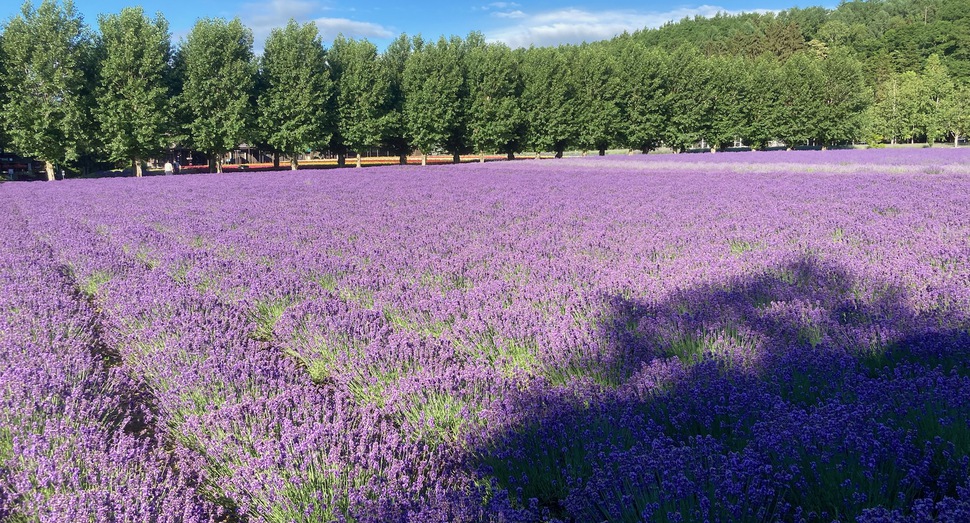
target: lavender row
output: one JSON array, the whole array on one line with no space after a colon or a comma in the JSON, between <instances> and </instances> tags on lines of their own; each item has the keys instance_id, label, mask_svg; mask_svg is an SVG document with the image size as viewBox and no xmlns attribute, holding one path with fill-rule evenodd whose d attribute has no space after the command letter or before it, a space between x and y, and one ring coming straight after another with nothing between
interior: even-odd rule
<instances>
[{"instance_id":1,"label":"lavender row","mask_svg":"<svg viewBox=\"0 0 970 523\"><path fill-rule=\"evenodd\" d=\"M94 226L75 209L74 220L66 222L55 213L36 217L31 226L43 231L63 264L75 267L81 281L87 282L103 311L106 339L149 386L156 398L161 420L168 425L181 458L202 472L202 490L210 499L241 515L262 521L354 519L381 521L421 518L454 518L481 512L479 490L467 478L451 476L446 451L404 438L397 423L378 412L352 408L356 405L344 390L315 386L294 360L268 350L253 337L254 327L249 309L229 299L207 276L226 271L227 264L196 249L182 249L152 228L131 228L145 250L131 249L103 227ZM149 258L147 252L157 252L165 246L164 258ZM40 203L49 208L59 205L53 200Z\"/></svg>"},{"instance_id":2,"label":"lavender row","mask_svg":"<svg viewBox=\"0 0 970 523\"><path fill-rule=\"evenodd\" d=\"M95 311L76 297L73 285L51 258L51 253L31 237L10 199L3 198L8 213L3 217L0 257L6 265L0 280L0 307L5 313L0 342L0 353L5 364L0 376L0 518L29 521L210 521L220 512L200 499L193 487L194 480L164 449L152 426L154 419L144 403L137 384L119 368L108 363L97 338Z\"/></svg>"}]
</instances>

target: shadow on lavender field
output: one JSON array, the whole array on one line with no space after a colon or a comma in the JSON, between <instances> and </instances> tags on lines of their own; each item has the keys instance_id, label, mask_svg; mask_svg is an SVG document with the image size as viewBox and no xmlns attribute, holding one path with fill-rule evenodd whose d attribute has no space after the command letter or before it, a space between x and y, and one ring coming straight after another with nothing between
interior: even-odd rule
<instances>
[{"instance_id":1,"label":"shadow on lavender field","mask_svg":"<svg viewBox=\"0 0 970 523\"><path fill-rule=\"evenodd\" d=\"M967 482L970 459L970 342L966 319L944 306L916 311L907 289L892 283L859 278L834 263L803 257L753 277L686 289L659 303L612 295L596 324L602 349L595 357L578 356L547 363L547 382L497 409L515 419L476 447L474 465L509 493L515 505L540 512L542 519L573 521L827 521L968 520L970 501Z\"/></svg>"}]
</instances>

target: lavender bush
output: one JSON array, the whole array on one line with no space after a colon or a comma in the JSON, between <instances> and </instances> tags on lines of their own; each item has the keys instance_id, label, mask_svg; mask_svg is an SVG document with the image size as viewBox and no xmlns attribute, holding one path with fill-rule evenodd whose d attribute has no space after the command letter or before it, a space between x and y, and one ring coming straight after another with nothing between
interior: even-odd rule
<instances>
[{"instance_id":1,"label":"lavender bush","mask_svg":"<svg viewBox=\"0 0 970 523\"><path fill-rule=\"evenodd\" d=\"M0 375L0 514L43 520L55 511L109 520L374 521L959 521L970 509L970 363L970 190L970 154L959 150L883 150L589 158L416 169L392 167L355 173L315 171L68 182L54 187L6 184L0 194L12 211L3 229L4 353L13 364Z\"/></svg>"}]
</instances>

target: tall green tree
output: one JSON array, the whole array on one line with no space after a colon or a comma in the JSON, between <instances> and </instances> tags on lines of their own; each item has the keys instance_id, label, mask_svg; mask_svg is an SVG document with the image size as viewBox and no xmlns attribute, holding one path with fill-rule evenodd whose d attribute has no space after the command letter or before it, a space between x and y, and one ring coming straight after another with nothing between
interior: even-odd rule
<instances>
[{"instance_id":1,"label":"tall green tree","mask_svg":"<svg viewBox=\"0 0 970 523\"><path fill-rule=\"evenodd\" d=\"M470 105L468 116L468 124L471 142L483 161L485 152L499 152L507 154L510 160L520 148L524 132L524 119L519 100L523 87L522 77L519 64L515 54L505 44L489 44L471 48L468 53L466 63L468 74Z\"/></svg>"},{"instance_id":2,"label":"tall green tree","mask_svg":"<svg viewBox=\"0 0 970 523\"><path fill-rule=\"evenodd\" d=\"M949 74L947 67L942 62L938 55L934 54L927 59L922 74L924 128L928 145L932 146L936 141L945 137L946 133L946 116L950 110L947 106L954 88L954 84Z\"/></svg>"},{"instance_id":3,"label":"tall green tree","mask_svg":"<svg viewBox=\"0 0 970 523\"><path fill-rule=\"evenodd\" d=\"M210 171L222 172L223 156L251 137L253 108L251 98L256 70L252 49L253 41L252 32L237 18L230 21L218 18L205 18L197 21L184 43L185 78L181 101L189 119L186 128L187 141L194 149L204 152L209 158Z\"/></svg>"},{"instance_id":4,"label":"tall green tree","mask_svg":"<svg viewBox=\"0 0 970 523\"><path fill-rule=\"evenodd\" d=\"M815 136L821 146L850 142L861 137L864 121L864 115L872 100L872 93L863 74L861 62L844 52L838 51L817 60L820 83L816 86L815 93L817 99L815 106L821 109L817 116Z\"/></svg>"},{"instance_id":5,"label":"tall green tree","mask_svg":"<svg viewBox=\"0 0 970 523\"><path fill-rule=\"evenodd\" d=\"M710 105L708 117L704 121L704 137L709 142L712 149L730 147L734 141L746 134L747 116L744 111L749 84L747 61L740 57L715 56L706 59L709 73L707 88Z\"/></svg>"},{"instance_id":6,"label":"tall green tree","mask_svg":"<svg viewBox=\"0 0 970 523\"><path fill-rule=\"evenodd\" d=\"M453 153L456 164L459 160L465 138L466 122L465 105L467 88L462 67L463 42L457 37L446 39L442 37L438 42L416 48L408 58L404 72L403 83L405 98L405 111L407 126L412 142L422 153L422 164L426 164L428 152L437 148L443 148Z\"/></svg>"},{"instance_id":7,"label":"tall green tree","mask_svg":"<svg viewBox=\"0 0 970 523\"><path fill-rule=\"evenodd\" d=\"M951 92L947 106L947 112L945 116L946 128L953 136L953 140L954 147L958 146L960 138L970 136L970 83L957 84Z\"/></svg>"},{"instance_id":8,"label":"tall green tree","mask_svg":"<svg viewBox=\"0 0 970 523\"><path fill-rule=\"evenodd\" d=\"M571 61L573 77L576 93L576 112L574 122L577 126L576 133L578 145L584 150L596 150L600 155L604 155L607 148L618 145L622 131L621 87L619 71L622 67L615 54L607 46L600 45L585 45L575 50Z\"/></svg>"},{"instance_id":9,"label":"tall green tree","mask_svg":"<svg viewBox=\"0 0 970 523\"><path fill-rule=\"evenodd\" d=\"M684 47L677 50L670 56L667 81L666 102L670 112L670 117L664 133L664 142L676 151L682 152L705 137L705 126L713 111L714 103L707 90L710 80L710 63L696 48Z\"/></svg>"},{"instance_id":10,"label":"tall green tree","mask_svg":"<svg viewBox=\"0 0 970 523\"><path fill-rule=\"evenodd\" d=\"M543 151L554 151L557 158L561 158L565 149L576 142L576 105L575 84L571 80L571 72L564 50L560 48L530 48L523 53L523 69L524 83L522 104L526 111L528 124L526 144L535 151L537 156Z\"/></svg>"},{"instance_id":11,"label":"tall green tree","mask_svg":"<svg viewBox=\"0 0 970 523\"><path fill-rule=\"evenodd\" d=\"M765 55L746 61L747 74L745 76L747 83L743 85L744 101L741 108L745 124L741 137L743 141L753 147L762 149L767 147L771 141L780 137L775 126L775 115L781 96L778 88L781 65L774 57Z\"/></svg>"},{"instance_id":12,"label":"tall green tree","mask_svg":"<svg viewBox=\"0 0 970 523\"><path fill-rule=\"evenodd\" d=\"M391 42L380 57L379 63L389 82L388 104L385 119L384 135L381 144L399 156L399 161L402 165L407 163L407 157L411 152L412 146L408 131L407 121L405 117L405 104L404 73L407 61L413 49L413 41L404 33Z\"/></svg>"},{"instance_id":13,"label":"tall green tree","mask_svg":"<svg viewBox=\"0 0 970 523\"><path fill-rule=\"evenodd\" d=\"M333 87L327 67L327 57L315 23L299 24L291 19L283 29L273 29L266 41L260 67L264 88L258 97L259 126L265 133L265 140L272 148L289 156L292 171L298 169L298 154L312 150L325 148L329 141L333 127L333 120L328 108L328 102L333 93ZM244 65L240 55L240 66Z\"/></svg>"},{"instance_id":14,"label":"tall green tree","mask_svg":"<svg viewBox=\"0 0 970 523\"><path fill-rule=\"evenodd\" d=\"M104 143L104 149L111 162L130 162L137 177L142 176L142 160L161 152L171 138L169 124L172 119L169 101L171 96L167 78L170 74L171 50L168 23L160 13L153 20L149 19L140 7L127 7L118 14L101 16L99 22L101 35L99 79L96 94L98 108L96 116Z\"/></svg>"},{"instance_id":15,"label":"tall green tree","mask_svg":"<svg viewBox=\"0 0 970 523\"><path fill-rule=\"evenodd\" d=\"M47 179L54 180L56 166L78 160L89 143L86 131L90 130L91 87L89 83L91 57L93 50L92 40L82 18L70 0L62 4L52 0L45 0L35 9L25 2L20 13L8 22L2 41L4 60L0 81L8 87L2 113L12 148L22 156L33 157L45 162Z\"/></svg>"},{"instance_id":16,"label":"tall green tree","mask_svg":"<svg viewBox=\"0 0 970 523\"><path fill-rule=\"evenodd\" d=\"M622 66L618 71L620 91L618 102L621 108L620 129L620 141L630 149L638 149L646 154L660 145L666 123L669 117L664 95L665 83L667 76L665 54L656 48L650 48L630 38L626 38L619 42L618 59Z\"/></svg>"},{"instance_id":17,"label":"tall green tree","mask_svg":"<svg viewBox=\"0 0 970 523\"><path fill-rule=\"evenodd\" d=\"M342 69L338 85L337 106L339 114L338 129L347 148L356 153L356 166L361 167L361 151L380 146L386 134L385 130L390 123L391 81L388 72L380 63L376 46L365 40L347 40L339 36L333 47L334 51L339 49L339 61Z\"/></svg>"},{"instance_id":18,"label":"tall green tree","mask_svg":"<svg viewBox=\"0 0 970 523\"><path fill-rule=\"evenodd\" d=\"M873 105L873 125L876 136L895 144L902 140L912 139L922 126L921 103L920 97L923 91L922 80L915 72L909 71L901 74L892 73L876 90L875 101Z\"/></svg>"},{"instance_id":19,"label":"tall green tree","mask_svg":"<svg viewBox=\"0 0 970 523\"><path fill-rule=\"evenodd\" d=\"M772 134L791 148L807 143L818 136L821 115L823 114L819 94L822 83L822 74L819 67L817 57L808 53L797 53L782 64L776 77L779 97L772 113Z\"/></svg>"}]
</instances>

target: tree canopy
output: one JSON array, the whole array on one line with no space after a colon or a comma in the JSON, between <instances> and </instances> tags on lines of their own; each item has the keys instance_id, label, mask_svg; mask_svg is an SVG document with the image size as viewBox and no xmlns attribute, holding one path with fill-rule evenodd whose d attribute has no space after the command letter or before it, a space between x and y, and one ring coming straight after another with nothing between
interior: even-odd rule
<instances>
[{"instance_id":1,"label":"tree canopy","mask_svg":"<svg viewBox=\"0 0 970 523\"><path fill-rule=\"evenodd\" d=\"M7 23L2 40L4 63L1 80L7 87L5 103L3 108L4 124L12 148L21 155L33 157L45 162L48 180L54 180L55 166L78 160L89 139L85 132L89 127L91 86L88 79L94 76L89 69L93 50L92 38L80 15L70 0L60 4L52 0L44 0L36 9L26 2L20 13Z\"/></svg>"},{"instance_id":2,"label":"tree canopy","mask_svg":"<svg viewBox=\"0 0 970 523\"><path fill-rule=\"evenodd\" d=\"M335 122L330 109L329 99L333 96L334 90L327 65L327 56L315 25L311 23L297 24L293 19L284 28L272 30L266 41L260 64L262 89L258 96L258 126L265 131L264 139L272 148L290 155L292 169L297 169L296 154L324 148L329 143ZM240 68L244 62L239 58Z\"/></svg>"},{"instance_id":3,"label":"tree canopy","mask_svg":"<svg viewBox=\"0 0 970 523\"><path fill-rule=\"evenodd\" d=\"M97 106L95 113L108 159L115 162L132 161L137 176L142 176L142 160L160 153L171 139L170 128L171 117L170 94L167 78L170 74L171 50L168 23L159 13L153 21L139 8L123 8L120 14L102 16L99 21L101 35L98 85L96 90Z\"/></svg>"},{"instance_id":4,"label":"tree canopy","mask_svg":"<svg viewBox=\"0 0 970 523\"><path fill-rule=\"evenodd\" d=\"M185 64L185 78L180 100L190 117L187 127L187 141L192 147L207 154L210 159L210 166L222 173L222 156L252 136L253 107L251 97L254 85L256 69L252 50L253 42L252 33L238 18L231 20L205 18L198 21L187 37L183 48Z\"/></svg>"}]
</instances>

